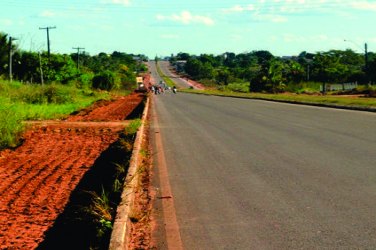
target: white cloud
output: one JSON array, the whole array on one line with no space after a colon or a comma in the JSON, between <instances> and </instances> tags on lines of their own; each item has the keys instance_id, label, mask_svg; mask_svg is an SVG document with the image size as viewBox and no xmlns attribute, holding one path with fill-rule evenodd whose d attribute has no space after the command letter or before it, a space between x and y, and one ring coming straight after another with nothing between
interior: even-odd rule
<instances>
[{"instance_id":1,"label":"white cloud","mask_svg":"<svg viewBox=\"0 0 376 250\"><path fill-rule=\"evenodd\" d=\"M312 35L307 36L303 35L292 34L290 33L284 33L286 34L282 34L282 40L287 43L298 43L313 42L320 43L329 41L329 37L328 36L324 34ZM278 37L274 36L273 35L270 39L274 41L280 40Z\"/></svg>"},{"instance_id":2,"label":"white cloud","mask_svg":"<svg viewBox=\"0 0 376 250\"><path fill-rule=\"evenodd\" d=\"M205 16L194 15L192 14L188 11L183 11L179 14L173 14L169 16L160 15L160 14L156 16L156 19L159 20L167 20L176 22L181 23L186 25L190 24L195 23L203 24L207 26L211 26L214 25L214 20L209 17Z\"/></svg>"},{"instance_id":3,"label":"white cloud","mask_svg":"<svg viewBox=\"0 0 376 250\"><path fill-rule=\"evenodd\" d=\"M126 6L130 5L130 0L112 0L112 3L117 4L125 5Z\"/></svg>"},{"instance_id":4,"label":"white cloud","mask_svg":"<svg viewBox=\"0 0 376 250\"><path fill-rule=\"evenodd\" d=\"M304 42L308 39L306 37L302 36L300 36L292 34L283 34L283 41L286 42Z\"/></svg>"},{"instance_id":5,"label":"white cloud","mask_svg":"<svg viewBox=\"0 0 376 250\"><path fill-rule=\"evenodd\" d=\"M237 34L232 34L231 36L230 34L230 39L233 41L238 42L243 40L245 38L241 35Z\"/></svg>"},{"instance_id":6,"label":"white cloud","mask_svg":"<svg viewBox=\"0 0 376 250\"><path fill-rule=\"evenodd\" d=\"M165 39L179 39L179 36L175 34L163 34L159 36L162 38Z\"/></svg>"},{"instance_id":7,"label":"white cloud","mask_svg":"<svg viewBox=\"0 0 376 250\"><path fill-rule=\"evenodd\" d=\"M54 17L56 15L53 11L49 10L45 10L39 14L39 16L44 17Z\"/></svg>"},{"instance_id":8,"label":"white cloud","mask_svg":"<svg viewBox=\"0 0 376 250\"><path fill-rule=\"evenodd\" d=\"M253 11L255 10L255 6L252 4L250 4L246 6L236 5L227 9L222 9L223 12L227 13L240 12L249 11Z\"/></svg>"},{"instance_id":9,"label":"white cloud","mask_svg":"<svg viewBox=\"0 0 376 250\"><path fill-rule=\"evenodd\" d=\"M317 41L322 41L320 42L325 41L327 41L329 39L327 35L321 34L322 35L318 35L312 38Z\"/></svg>"},{"instance_id":10,"label":"white cloud","mask_svg":"<svg viewBox=\"0 0 376 250\"><path fill-rule=\"evenodd\" d=\"M255 4L251 4L244 6L239 5L235 5L230 8L224 9L222 9L222 12L227 13L236 13L251 12L252 17L254 20L261 21L266 21L273 22L277 23L286 22L288 21L287 17L283 16L279 13L284 11L278 11L277 13L275 6L273 5L266 4L265 1L260 0L259 3ZM279 0L273 0L276 5L280 5ZM292 0L284 0L287 1L294 1ZM285 6L286 5L281 5L282 7L281 8Z\"/></svg>"},{"instance_id":11,"label":"white cloud","mask_svg":"<svg viewBox=\"0 0 376 250\"><path fill-rule=\"evenodd\" d=\"M276 23L280 23L287 22L288 20L288 18L284 16L271 14L258 14L260 13L253 15L253 19L257 20L258 21L268 21Z\"/></svg>"},{"instance_id":12,"label":"white cloud","mask_svg":"<svg viewBox=\"0 0 376 250\"><path fill-rule=\"evenodd\" d=\"M376 2L362 1L354 1L351 3L351 7L355 9L363 10L376 11Z\"/></svg>"},{"instance_id":13,"label":"white cloud","mask_svg":"<svg viewBox=\"0 0 376 250\"><path fill-rule=\"evenodd\" d=\"M102 3L109 4L115 4L119 5L128 6L131 4L131 0L103 0Z\"/></svg>"},{"instance_id":14,"label":"white cloud","mask_svg":"<svg viewBox=\"0 0 376 250\"><path fill-rule=\"evenodd\" d=\"M6 26L11 26L13 23L13 21L9 19L0 19L0 24Z\"/></svg>"}]
</instances>

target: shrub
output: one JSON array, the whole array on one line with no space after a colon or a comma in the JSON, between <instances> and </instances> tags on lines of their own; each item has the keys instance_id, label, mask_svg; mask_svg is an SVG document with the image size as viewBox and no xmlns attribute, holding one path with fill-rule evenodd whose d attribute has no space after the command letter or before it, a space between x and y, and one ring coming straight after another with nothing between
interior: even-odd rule
<instances>
[{"instance_id":1,"label":"shrub","mask_svg":"<svg viewBox=\"0 0 376 250\"><path fill-rule=\"evenodd\" d=\"M231 83L227 85L227 88L231 91L245 93L249 92L249 90L250 84L248 83Z\"/></svg>"},{"instance_id":2,"label":"shrub","mask_svg":"<svg viewBox=\"0 0 376 250\"><path fill-rule=\"evenodd\" d=\"M114 74L110 71L104 71L97 74L93 77L92 83L92 87L96 89L106 90L108 91L112 90L115 86L115 78Z\"/></svg>"},{"instance_id":3,"label":"shrub","mask_svg":"<svg viewBox=\"0 0 376 250\"><path fill-rule=\"evenodd\" d=\"M81 74L79 78L79 84L77 84L77 87L82 88L87 88L91 86L93 77L94 77L94 74L90 73L83 73L85 74Z\"/></svg>"},{"instance_id":4,"label":"shrub","mask_svg":"<svg viewBox=\"0 0 376 250\"><path fill-rule=\"evenodd\" d=\"M285 91L295 93L299 93L297 94L304 93L311 94L320 92L320 87L322 84L323 83L315 82L303 82L299 83L288 83L286 87Z\"/></svg>"},{"instance_id":5,"label":"shrub","mask_svg":"<svg viewBox=\"0 0 376 250\"><path fill-rule=\"evenodd\" d=\"M71 87L54 84L42 86L38 85L23 85L17 89L13 88L9 94L13 102L21 102L29 104L63 104L68 103L73 101L76 94L76 89Z\"/></svg>"},{"instance_id":6,"label":"shrub","mask_svg":"<svg viewBox=\"0 0 376 250\"><path fill-rule=\"evenodd\" d=\"M0 106L0 149L17 146L21 133L23 130L23 125L21 122L21 118L18 116L14 106L8 105L3 105L5 106Z\"/></svg>"},{"instance_id":7,"label":"shrub","mask_svg":"<svg viewBox=\"0 0 376 250\"><path fill-rule=\"evenodd\" d=\"M56 85L52 84L42 88L42 94L45 98L47 103L59 104L70 103L68 102L73 102L73 96L75 95L75 91L73 91L73 88L69 88L59 87Z\"/></svg>"}]
</instances>

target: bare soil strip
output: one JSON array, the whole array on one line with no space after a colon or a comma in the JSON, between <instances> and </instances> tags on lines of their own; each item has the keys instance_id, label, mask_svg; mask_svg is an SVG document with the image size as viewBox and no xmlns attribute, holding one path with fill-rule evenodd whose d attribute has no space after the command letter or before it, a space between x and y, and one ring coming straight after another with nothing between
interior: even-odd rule
<instances>
[{"instance_id":1,"label":"bare soil strip","mask_svg":"<svg viewBox=\"0 0 376 250\"><path fill-rule=\"evenodd\" d=\"M35 249L43 241L45 233L53 224L57 217L64 209L69 200L70 195L83 176L90 168L103 151L118 139L120 131L124 128L125 120L143 100L144 96L140 94L133 94L126 97L121 97L114 101L109 101L98 103L91 108L70 117L65 121L57 122L58 121L30 123L30 128L23 136L24 140L23 144L15 150L8 150L0 151L0 215L0 249Z\"/></svg>"}]
</instances>

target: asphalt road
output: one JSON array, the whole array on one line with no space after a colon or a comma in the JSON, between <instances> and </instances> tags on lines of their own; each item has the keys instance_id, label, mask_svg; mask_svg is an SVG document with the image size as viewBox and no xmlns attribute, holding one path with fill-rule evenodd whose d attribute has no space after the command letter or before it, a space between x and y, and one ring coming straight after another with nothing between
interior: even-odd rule
<instances>
[{"instance_id":1,"label":"asphalt road","mask_svg":"<svg viewBox=\"0 0 376 250\"><path fill-rule=\"evenodd\" d=\"M162 139L171 188L181 239L185 249L376 249L376 114L367 112L330 109L253 100L218 97L178 93L154 96L153 102L158 120L157 124L152 124L152 131L157 131Z\"/></svg>"}]
</instances>

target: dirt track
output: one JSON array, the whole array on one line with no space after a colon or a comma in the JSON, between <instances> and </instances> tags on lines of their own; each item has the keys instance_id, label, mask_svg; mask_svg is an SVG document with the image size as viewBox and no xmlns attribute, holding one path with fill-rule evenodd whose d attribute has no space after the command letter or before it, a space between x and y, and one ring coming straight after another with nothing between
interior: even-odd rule
<instances>
[{"instance_id":1,"label":"dirt track","mask_svg":"<svg viewBox=\"0 0 376 250\"><path fill-rule=\"evenodd\" d=\"M0 249L34 249L43 241L45 232L52 226L57 217L64 209L71 193L85 173L92 165L99 155L118 139L119 133L124 127L124 121L140 103L143 99L143 94L133 94L126 97L121 97L114 101L109 101L98 103L91 108L82 111L64 121L58 122L51 122L31 123L31 127L24 135L24 143L14 151L10 150L0 151Z\"/></svg>"}]
</instances>

